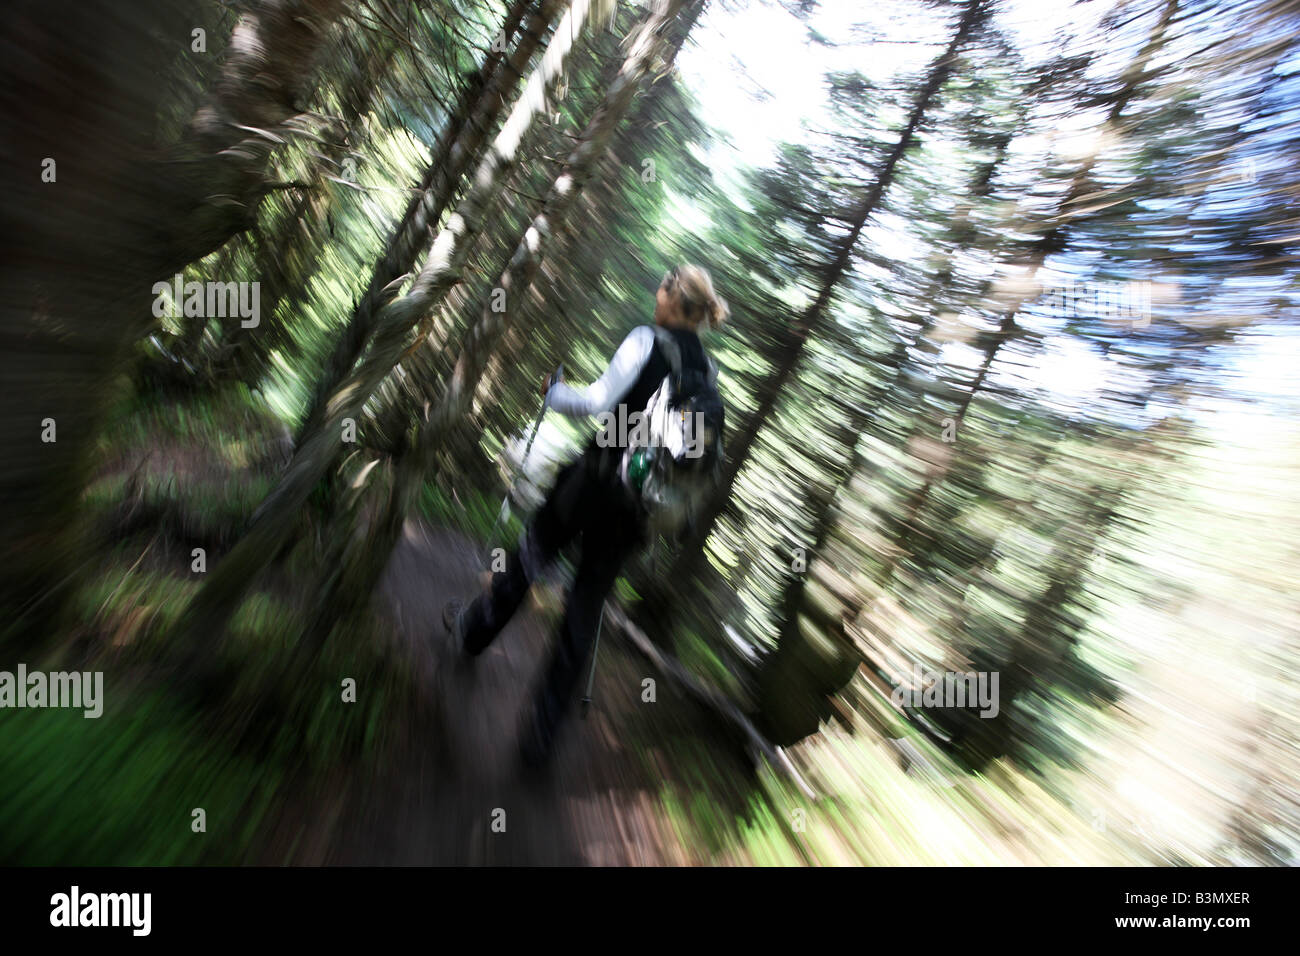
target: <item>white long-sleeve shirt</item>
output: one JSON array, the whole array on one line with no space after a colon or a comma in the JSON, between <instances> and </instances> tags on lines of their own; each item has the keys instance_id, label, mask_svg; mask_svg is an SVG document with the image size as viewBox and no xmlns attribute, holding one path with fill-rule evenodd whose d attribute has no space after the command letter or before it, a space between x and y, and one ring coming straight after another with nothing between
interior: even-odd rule
<instances>
[{"instance_id":1,"label":"white long-sleeve shirt","mask_svg":"<svg viewBox=\"0 0 1300 956\"><path fill-rule=\"evenodd\" d=\"M602 376L585 390L575 389L563 382L556 383L548 390L547 401L550 407L567 416L582 417L615 411L618 403L637 380L651 355L655 339L653 329L649 325L636 327L622 342Z\"/></svg>"}]
</instances>

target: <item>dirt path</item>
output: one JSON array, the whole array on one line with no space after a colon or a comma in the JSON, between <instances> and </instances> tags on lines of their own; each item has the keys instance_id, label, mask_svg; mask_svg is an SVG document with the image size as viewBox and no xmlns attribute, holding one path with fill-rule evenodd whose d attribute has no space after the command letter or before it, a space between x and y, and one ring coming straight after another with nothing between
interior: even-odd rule
<instances>
[{"instance_id":1,"label":"dirt path","mask_svg":"<svg viewBox=\"0 0 1300 956\"><path fill-rule=\"evenodd\" d=\"M593 865L650 864L681 861L655 808L655 783L620 739L635 719L642 666L612 640L602 640L592 712L585 721L573 715L548 771L537 775L523 770L516 756L516 731L551 641L534 595L488 651L475 661L464 661L449 652L439 617L446 599L476 594L482 560L467 537L412 522L407 527L380 589L394 623L397 648L406 653L429 688L435 721L446 731L405 747L405 756L376 779L347 781L352 797L332 812L333 820L304 825L303 833L333 833L296 848L294 862L403 865Z\"/></svg>"}]
</instances>

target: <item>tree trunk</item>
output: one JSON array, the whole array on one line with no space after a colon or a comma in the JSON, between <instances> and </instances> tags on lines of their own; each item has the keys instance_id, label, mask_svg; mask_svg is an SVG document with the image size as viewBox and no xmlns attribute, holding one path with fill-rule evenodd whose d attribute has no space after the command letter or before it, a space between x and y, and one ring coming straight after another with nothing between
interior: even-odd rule
<instances>
[{"instance_id":1,"label":"tree trunk","mask_svg":"<svg viewBox=\"0 0 1300 956\"><path fill-rule=\"evenodd\" d=\"M258 388L270 368L272 352L278 350L291 362L298 352L291 325L298 307L309 298L309 288L326 234L325 225L334 196L326 181L349 151L356 151L362 135L362 126L380 82L397 53L397 41L383 34L368 51L343 51L351 67L338 92L343 113L318 153L313 152L309 181L300 188L285 218L270 238L261 229L256 234L255 273L261 280L261 322L255 329L244 329L238 320L228 320L223 343L214 362L214 381L242 381L250 388Z\"/></svg>"},{"instance_id":2,"label":"tree trunk","mask_svg":"<svg viewBox=\"0 0 1300 956\"><path fill-rule=\"evenodd\" d=\"M299 441L319 426L327 398L334 393L357 362L374 333L377 311L396 294L395 283L411 270L421 250L440 221L465 173L480 161L489 134L506 102L563 6L563 0L544 0L530 17L508 59L491 49L480 69L477 81L464 91L455 115L450 116L414 195L375 264L366 290L356 305L312 393L312 401L299 432ZM506 16L501 34L509 44L532 0L515 0Z\"/></svg>"},{"instance_id":3,"label":"tree trunk","mask_svg":"<svg viewBox=\"0 0 1300 956\"><path fill-rule=\"evenodd\" d=\"M202 18L193 3L149 3L126 19L115 4L47 0L22 4L6 13L13 48L30 52L0 66L5 100L0 140L15 147L3 159L14 188L5 199L3 242L0 386L9 457L0 489L6 535L0 566L7 630L49 631L42 621L59 605L58 595L87 558L75 515L104 411L127 348L151 327L152 284L215 249L249 224L262 194L270 143L265 134L298 112L325 29L343 6L342 0L265 0L251 4L235 31L216 89L167 160L160 162L152 144L166 97L177 59L189 52L190 31ZM41 440L45 421L53 423L56 441Z\"/></svg>"},{"instance_id":4,"label":"tree trunk","mask_svg":"<svg viewBox=\"0 0 1300 956\"><path fill-rule=\"evenodd\" d=\"M483 227L483 210L516 158L520 140L535 118L545 110L548 93L559 77L589 11L589 0L575 0L560 24L542 60L474 174L468 192L436 238L426 263L410 291L378 312L372 346L359 365L325 401L319 423L304 436L284 474L253 515L247 533L211 573L178 622L178 629L189 638L200 671L213 654L213 646L252 581L290 541L303 505L346 447L346 428L355 427L370 396L399 359L407 345L411 330L432 310L459 279L470 242Z\"/></svg>"},{"instance_id":5,"label":"tree trunk","mask_svg":"<svg viewBox=\"0 0 1300 956\"><path fill-rule=\"evenodd\" d=\"M727 461L719 487L708 503L697 526L683 544L679 555L665 581L680 582L694 578L702 561L705 542L730 499L731 490L762 429L801 360L806 345L827 319L831 298L848 269L857 239L881 202L892 181L899 162L913 142L916 133L934 99L952 71L958 53L991 12L987 0L969 0L949 46L932 65L914 103L909 118L852 217L849 234L841 241L836 256L824 269L818 294L790 330L788 344L776 369L759 385L757 407L737 428L727 446ZM675 605L664 594L654 594L642 604L644 619L660 636L674 623Z\"/></svg>"},{"instance_id":6,"label":"tree trunk","mask_svg":"<svg viewBox=\"0 0 1300 956\"><path fill-rule=\"evenodd\" d=\"M522 310L526 292L543 261L552 235L561 228L589 179L610 138L652 69L668 70L704 6L704 0L659 0L636 32L623 65L546 196L540 213L534 218L496 284L505 291L506 311L495 312L490 301L483 303L478 320L465 334L457 363L437 403L422 426L416 444L397 459L394 491L386 498L383 513L374 523L375 535L363 550L365 567L356 569L352 580L339 583L351 594L346 605L352 610L369 598L433 463L433 456L452 429L462 420L472 402L481 377L491 355ZM323 621L315 627L318 641ZM334 539L344 540L341 531Z\"/></svg>"},{"instance_id":7,"label":"tree trunk","mask_svg":"<svg viewBox=\"0 0 1300 956\"><path fill-rule=\"evenodd\" d=\"M1027 273L1033 275L1041 268L1048 256L1061 251L1069 241L1067 236L1069 224L1084 214L1077 208L1087 197L1090 176L1098 157L1092 154L1077 170L1050 226L1034 245L1025 264ZM1116 94L1106 121L1107 126L1115 126L1146 76L1146 66L1164 43L1166 30L1177 8L1177 0L1167 0L1161 16L1146 44L1123 74L1121 88ZM1028 293L1023 293L1005 308L998 329L988 339L979 371L953 417L958 430L990 370L999 350L1017 330L1015 319ZM928 476L920 487L909 499L901 525L899 544L886 567L885 582L891 578L906 551L913 546L919 533L918 519L934 486L943 479L950 465Z\"/></svg>"}]
</instances>

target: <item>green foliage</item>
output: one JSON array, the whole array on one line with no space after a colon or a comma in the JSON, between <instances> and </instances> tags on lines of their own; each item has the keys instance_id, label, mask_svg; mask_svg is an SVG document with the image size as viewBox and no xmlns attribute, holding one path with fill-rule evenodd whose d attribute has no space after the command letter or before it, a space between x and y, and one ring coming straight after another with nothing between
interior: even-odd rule
<instances>
[{"instance_id":1,"label":"green foliage","mask_svg":"<svg viewBox=\"0 0 1300 956\"><path fill-rule=\"evenodd\" d=\"M0 813L7 825L0 829L0 858L11 864L62 866L229 864L257 862L257 835L287 778L282 769L229 752L223 741L213 741L198 720L161 692L121 699L110 691L103 716L90 720L73 710L24 710L6 714L6 733L0 736L0 770L6 782ZM207 833L192 830L194 808L205 810Z\"/></svg>"},{"instance_id":2,"label":"green foliage","mask_svg":"<svg viewBox=\"0 0 1300 956\"><path fill-rule=\"evenodd\" d=\"M27 863L249 863L289 781L323 781L344 766L378 767L424 726L421 680L410 655L390 653L391 623L374 596L407 515L489 546L518 540L525 514L497 526L507 453L536 415L539 381L561 361L576 384L596 379L619 340L651 317L658 278L676 262L702 263L731 307L731 321L705 343L720 364L734 474L695 541L623 570L614 598L643 612L674 601L662 640L698 679L743 705L823 792L815 812L790 781L737 766L735 741L696 713L638 743L644 779L662 781L662 813L700 862L999 862L1025 853L1006 833L1050 834L1091 862L1214 857L1190 836L1167 853L1094 837L1075 812L1103 750L1126 732L1115 706L1145 680L1175 682L1180 674L1140 641L1148 630L1223 662L1254 639L1248 626L1196 624L1241 618L1269 637L1240 680L1285 671L1294 593L1286 489L1267 476L1295 471L1285 387L1241 371L1289 362L1296 258L1293 133L1279 121L1294 98L1293 13L1247 2L1229 30L1220 16L1181 16L1159 0L1060 26L1049 49L1029 41L991 4L918 5L895 23L864 9L839 37L810 4L786 12L825 56L824 101L760 164L733 153L680 69L652 70L525 286L498 289L546 196L616 85L644 7L621 4L586 27L559 81L484 196L469 190L481 149L434 209L428 191L502 66L489 46L507 20L536 6L477 2L354 6L324 29L312 81L292 117L249 141L272 144L248 195L205 205L245 216L216 238L173 222L178 247L211 250L181 268L185 281L259 281L263 322L253 331L231 316L150 317L140 288L100 288L124 261L95 259L89 295L64 299L46 272L22 290L34 321L7 329L14 343L38 342L14 392L60 404L61 445L40 465L25 431L16 474L49 478L41 499L12 481L15 502L54 502L15 539L22 558L61 587L12 600L44 599L58 628L27 647L108 670L125 693L100 722L63 712L15 714L0 741L0 858ZM357 411L358 441L327 460L277 546L233 566L256 568L206 661L223 692L201 702L178 682L204 658L178 626L205 580L194 553L217 568L284 480L312 401L330 398L334 362L402 350ZM363 317L372 275L403 296L468 194L482 200L457 281L381 351ZM180 142L197 163L185 132L218 88L234 10L205 1L208 59L163 57L170 93L124 140ZM893 704L916 669L1001 674L1000 713ZM1285 761L1270 722L1294 717L1284 687L1269 708L1215 711L1219 728L1248 724L1269 760ZM1061 307L1063 287L1152 288L1141 321L1120 320L1092 301ZM132 230L136 207L121 199L122 229L102 244L170 262ZM459 387L465 412L428 447L423 426ZM1259 826L1245 857L1274 862L1290 844ZM1260 782L1242 796L1290 826L1296 817ZM589 424L547 422L557 449L583 444ZM1149 721L1179 705L1158 687L1144 691ZM483 133L494 136L519 91L509 85ZM124 319L120 342L84 319L103 298L105 329ZM189 833L189 804L208 809L209 834ZM917 47L882 69L874 52L894 44ZM467 379L467 357L486 340L487 364ZM158 191L187 194L172 161ZM684 42L701 4L671 26ZM358 682L357 704L340 703L342 680ZM63 356L67 379L48 376L50 356ZM62 245L43 234L32 261ZM792 810L808 810L809 829L791 828ZM142 82L114 58L127 89Z\"/></svg>"}]
</instances>

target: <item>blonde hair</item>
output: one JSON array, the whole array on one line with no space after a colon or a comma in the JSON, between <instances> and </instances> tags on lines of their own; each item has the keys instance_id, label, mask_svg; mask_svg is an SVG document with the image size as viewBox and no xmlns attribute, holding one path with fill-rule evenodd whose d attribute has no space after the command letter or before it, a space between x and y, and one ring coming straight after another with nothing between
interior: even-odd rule
<instances>
[{"instance_id":1,"label":"blonde hair","mask_svg":"<svg viewBox=\"0 0 1300 956\"><path fill-rule=\"evenodd\" d=\"M715 292L710 274L702 267L690 263L677 266L665 275L664 282L669 292L677 291L683 314L692 327L706 326L711 329L719 328L726 320L730 313L728 304Z\"/></svg>"}]
</instances>

